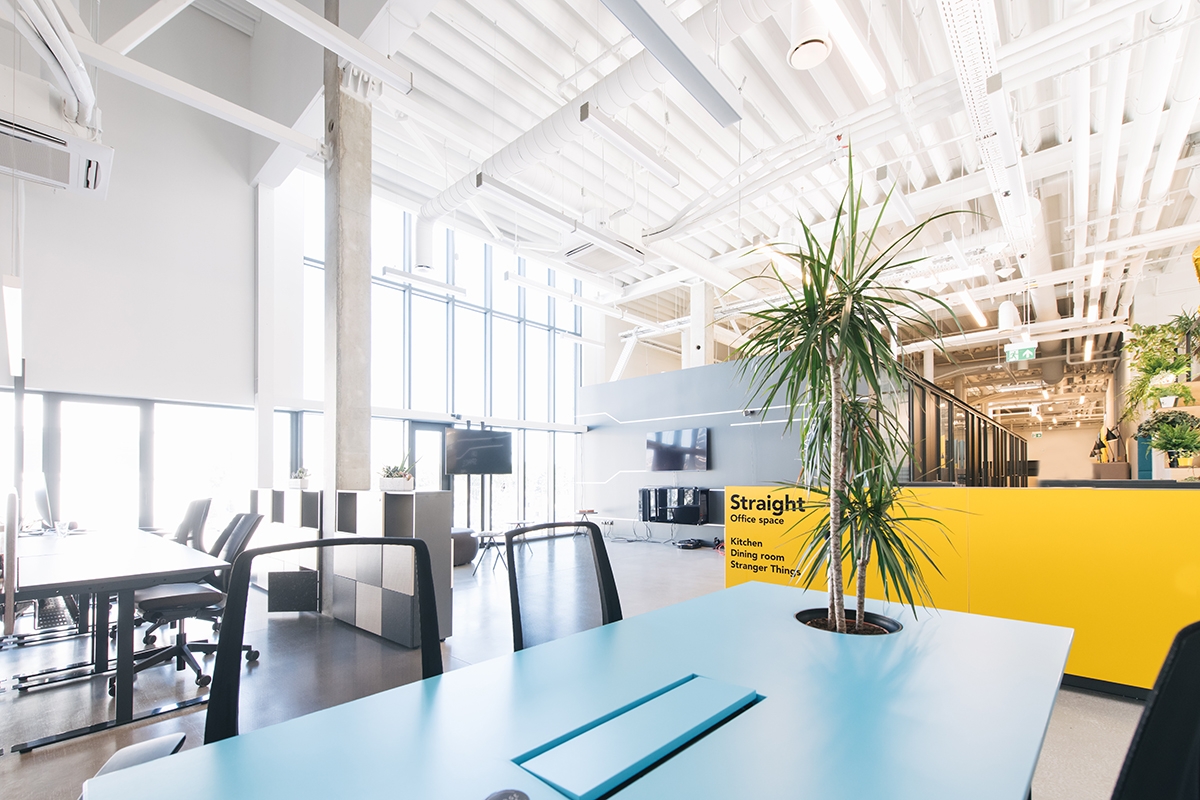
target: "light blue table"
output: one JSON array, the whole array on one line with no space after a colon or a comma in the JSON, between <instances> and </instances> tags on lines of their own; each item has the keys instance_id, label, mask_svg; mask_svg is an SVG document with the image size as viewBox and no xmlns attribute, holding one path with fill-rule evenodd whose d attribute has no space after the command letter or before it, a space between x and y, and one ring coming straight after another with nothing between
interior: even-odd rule
<instances>
[{"instance_id":1,"label":"light blue table","mask_svg":"<svg viewBox=\"0 0 1200 800\"><path fill-rule=\"evenodd\" d=\"M533 799L562 800L562 795L521 768L512 759L691 673L754 689L763 699L622 789L617 798L820 798L824 800L1025 800L1073 636L1069 629L950 612L924 613L917 619L897 605L868 602L868 608L902 619L906 628L886 637L843 637L807 628L793 620L794 611L822 605L825 594L787 587L750 583L201 748L87 782L86 800L127 800L148 797L275 800L306 798L412 798L482 800L500 789L521 789Z\"/></svg>"}]
</instances>

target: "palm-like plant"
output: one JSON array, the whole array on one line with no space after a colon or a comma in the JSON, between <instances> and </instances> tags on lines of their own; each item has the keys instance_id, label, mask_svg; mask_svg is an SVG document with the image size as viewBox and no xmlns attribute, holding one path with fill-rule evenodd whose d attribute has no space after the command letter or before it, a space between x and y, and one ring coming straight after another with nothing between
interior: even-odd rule
<instances>
[{"instance_id":1,"label":"palm-like plant","mask_svg":"<svg viewBox=\"0 0 1200 800\"><path fill-rule=\"evenodd\" d=\"M928 224L947 214L938 214L916 226L884 248L875 241L887 200L869 227L860 222L861 187L856 188L851 157L847 187L835 215L827 245L800 219L804 242L782 255L796 263L805 277L801 288L793 289L774 271L786 294L786 302L750 315L755 319L740 350L740 373L751 385L748 407L769 407L780 399L787 410L786 430L800 418L802 482L810 488L828 486L828 519L824 543L809 548L810 579L827 562L830 603L829 627L845 633L843 558L828 558L828 553L870 552L870 547L860 548L853 536L859 531L875 533L861 516L852 518L857 488L894 497L897 455L906 448L896 414L884 399L885 388L899 388L905 371L891 349L903 324L937 340L939 331L934 319L919 302L926 299L955 317L949 307L935 296L883 284L883 272L924 260L901 255ZM880 567L898 566L889 576L906 599L922 595L923 584L917 558L880 559ZM849 524L852 538L848 548L841 535ZM902 539L887 539L901 549L907 547Z\"/></svg>"}]
</instances>

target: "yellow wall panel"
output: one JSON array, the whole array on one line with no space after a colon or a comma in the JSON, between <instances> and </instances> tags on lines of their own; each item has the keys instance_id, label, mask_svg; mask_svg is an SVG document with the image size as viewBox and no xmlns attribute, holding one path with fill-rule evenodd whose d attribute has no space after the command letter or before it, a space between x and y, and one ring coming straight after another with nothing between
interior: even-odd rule
<instances>
[{"instance_id":1,"label":"yellow wall panel","mask_svg":"<svg viewBox=\"0 0 1200 800\"><path fill-rule=\"evenodd\" d=\"M1145 688L1151 687L1175 632L1200 618L1200 537L1195 520L1200 516L1200 491L1067 488L923 488L909 493L909 515L933 517L943 524L944 532L931 522L912 526L934 555L943 577L928 567L925 572L936 607L1074 628L1076 633L1067 669L1069 674ZM726 487L726 499L741 498L754 510L726 510L726 584L755 580L783 584L796 582L790 572L797 560L801 535L816 524L818 513L773 509L771 502L803 493L774 487ZM883 599L882 589L872 568L868 582L868 597Z\"/></svg>"}]
</instances>

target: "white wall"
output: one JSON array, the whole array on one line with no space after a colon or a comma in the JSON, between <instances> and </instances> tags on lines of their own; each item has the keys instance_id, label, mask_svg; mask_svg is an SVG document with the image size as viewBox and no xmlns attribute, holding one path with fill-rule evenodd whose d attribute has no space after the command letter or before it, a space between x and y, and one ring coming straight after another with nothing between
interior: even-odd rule
<instances>
[{"instance_id":1,"label":"white wall","mask_svg":"<svg viewBox=\"0 0 1200 800\"><path fill-rule=\"evenodd\" d=\"M1192 266L1190 257L1185 257L1175 264L1169 274L1154 275L1138 284L1132 309L1132 321L1141 324L1162 324L1184 311L1195 313L1200 302L1200 284Z\"/></svg>"},{"instance_id":2,"label":"white wall","mask_svg":"<svg viewBox=\"0 0 1200 800\"><path fill-rule=\"evenodd\" d=\"M27 189L24 328L29 388L110 395L247 404L253 400L254 294L254 202L247 176L250 133L112 76L102 73L98 79L98 106L103 110L104 142L115 150L110 190L104 202L31 184ZM249 99L249 38L201 12L188 8L133 53L143 62L242 104ZM148 4L117 2L105 6L102 40ZM11 184L0 183L0 220L12 220ZM4 266L11 260L8 225L0 223Z\"/></svg>"},{"instance_id":3,"label":"white wall","mask_svg":"<svg viewBox=\"0 0 1200 800\"><path fill-rule=\"evenodd\" d=\"M1033 438L1030 433L1025 433L1028 443L1028 459L1039 461L1039 479L1092 480L1092 460L1090 453L1101 430L1100 426L1091 425L1078 428L1070 427L1043 430L1043 438Z\"/></svg>"}]
</instances>

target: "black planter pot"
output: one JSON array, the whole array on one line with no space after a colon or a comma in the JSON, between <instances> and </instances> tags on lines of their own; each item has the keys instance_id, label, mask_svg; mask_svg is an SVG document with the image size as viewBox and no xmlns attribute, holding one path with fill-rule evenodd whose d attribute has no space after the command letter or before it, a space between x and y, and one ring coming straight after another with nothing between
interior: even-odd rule
<instances>
[{"instance_id":1,"label":"black planter pot","mask_svg":"<svg viewBox=\"0 0 1200 800\"><path fill-rule=\"evenodd\" d=\"M1169 468L1179 468L1179 456L1178 452L1168 451L1167 455L1169 460L1168 463Z\"/></svg>"},{"instance_id":2,"label":"black planter pot","mask_svg":"<svg viewBox=\"0 0 1200 800\"><path fill-rule=\"evenodd\" d=\"M903 629L903 625L899 621L883 615L867 611L864 622L882 627L889 634L897 633ZM811 620L828 618L829 608L812 608L795 613L795 618L800 622L805 624ZM845 616L848 626L852 625L857 618L855 609L845 609Z\"/></svg>"}]
</instances>

